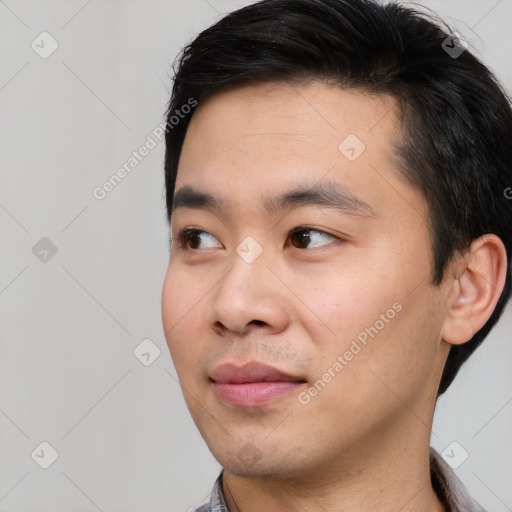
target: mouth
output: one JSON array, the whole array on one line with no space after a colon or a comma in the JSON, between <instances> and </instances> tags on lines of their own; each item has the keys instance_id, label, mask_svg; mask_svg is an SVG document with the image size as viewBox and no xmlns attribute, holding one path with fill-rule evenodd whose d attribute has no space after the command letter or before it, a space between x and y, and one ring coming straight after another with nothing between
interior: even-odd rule
<instances>
[{"instance_id":1,"label":"mouth","mask_svg":"<svg viewBox=\"0 0 512 512\"><path fill-rule=\"evenodd\" d=\"M274 367L257 362L250 362L241 366L231 363L223 364L215 368L209 377L215 393L219 399L231 405L242 407L252 407L262 405L297 390L307 382L303 377L284 372Z\"/></svg>"}]
</instances>

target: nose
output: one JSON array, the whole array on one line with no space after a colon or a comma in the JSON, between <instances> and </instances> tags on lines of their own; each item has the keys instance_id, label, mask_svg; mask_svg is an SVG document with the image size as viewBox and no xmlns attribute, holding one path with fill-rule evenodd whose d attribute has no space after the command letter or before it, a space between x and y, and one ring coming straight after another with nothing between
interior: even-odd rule
<instances>
[{"instance_id":1,"label":"nose","mask_svg":"<svg viewBox=\"0 0 512 512\"><path fill-rule=\"evenodd\" d=\"M283 331L288 325L290 316L286 306L286 289L269 268L266 260L262 254L254 261L249 263L237 254L235 254L226 273L212 293L213 303L208 314L208 324L218 335L226 335L233 333L240 335L244 335L255 329L264 329L267 335Z\"/></svg>"}]
</instances>

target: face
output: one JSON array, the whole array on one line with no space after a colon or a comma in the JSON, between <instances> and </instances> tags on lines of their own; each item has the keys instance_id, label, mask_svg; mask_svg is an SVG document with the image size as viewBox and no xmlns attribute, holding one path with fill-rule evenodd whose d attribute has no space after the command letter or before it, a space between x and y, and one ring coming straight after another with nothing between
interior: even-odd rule
<instances>
[{"instance_id":1,"label":"face","mask_svg":"<svg viewBox=\"0 0 512 512\"><path fill-rule=\"evenodd\" d=\"M179 163L172 220L173 246L162 295L162 315L167 341L190 413L214 456L229 471L244 476L296 476L346 464L399 436L420 436L428 440L434 399L444 359L440 349L446 290L431 285L431 253L425 200L400 177L391 148L399 129L394 98L335 88L319 82L306 85L270 84L250 86L215 95L197 108L188 129ZM193 229L185 233L180 246L179 233L186 228ZM197 196L190 190L215 197Z\"/></svg>"}]
</instances>

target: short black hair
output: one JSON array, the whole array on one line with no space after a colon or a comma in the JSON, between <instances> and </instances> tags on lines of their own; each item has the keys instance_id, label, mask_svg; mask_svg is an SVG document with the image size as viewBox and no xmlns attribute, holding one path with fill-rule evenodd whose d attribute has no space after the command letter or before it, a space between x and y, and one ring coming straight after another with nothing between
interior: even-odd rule
<instances>
[{"instance_id":1,"label":"short black hair","mask_svg":"<svg viewBox=\"0 0 512 512\"><path fill-rule=\"evenodd\" d=\"M191 116L175 116L184 105L199 104L214 94L244 85L271 82L306 83L313 80L322 80L345 89L354 89L376 94L390 94L397 100L401 110L401 129L394 148L401 177L421 192L428 205L432 253L432 285L441 284L447 265L458 251L465 252L473 240L486 233L493 233L501 239L506 249L508 268L505 286L495 309L486 324L466 343L451 347L438 392L438 397L451 384L460 367L483 340L500 317L511 292L512 200L506 197L512 183L512 114L510 97L489 69L454 37L448 26L433 15L396 3L382 4L372 0L263 0L234 11L200 34L182 50L174 65L174 83L167 113L166 131L165 178L167 214L170 221L180 153ZM460 55L449 52L450 48L459 50Z\"/></svg>"}]
</instances>

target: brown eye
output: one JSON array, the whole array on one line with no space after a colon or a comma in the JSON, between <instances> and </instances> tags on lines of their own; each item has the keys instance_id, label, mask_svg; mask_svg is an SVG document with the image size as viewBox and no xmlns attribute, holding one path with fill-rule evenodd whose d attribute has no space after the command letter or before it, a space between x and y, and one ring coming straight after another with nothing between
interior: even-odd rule
<instances>
[{"instance_id":1,"label":"brown eye","mask_svg":"<svg viewBox=\"0 0 512 512\"><path fill-rule=\"evenodd\" d=\"M187 250L200 250L199 246L201 242L201 237L203 234L207 238L215 239L215 237L206 231L194 228L185 228L180 231L178 235L178 239L180 244L180 248ZM207 248L212 247L211 245L206 247Z\"/></svg>"},{"instance_id":2,"label":"brown eye","mask_svg":"<svg viewBox=\"0 0 512 512\"><path fill-rule=\"evenodd\" d=\"M197 231L189 231L184 233L183 238L183 243L193 249L197 249L197 247L199 243L199 238L200 238Z\"/></svg>"},{"instance_id":3,"label":"brown eye","mask_svg":"<svg viewBox=\"0 0 512 512\"><path fill-rule=\"evenodd\" d=\"M322 231L317 230L312 228L304 227L300 227L295 229L289 234L289 238L293 246L297 248L302 249L307 248L308 244L322 238L326 238L331 239L331 241L336 239L336 238ZM320 246L327 245L329 244L320 244ZM317 245L314 248L318 247L318 243Z\"/></svg>"}]
</instances>

